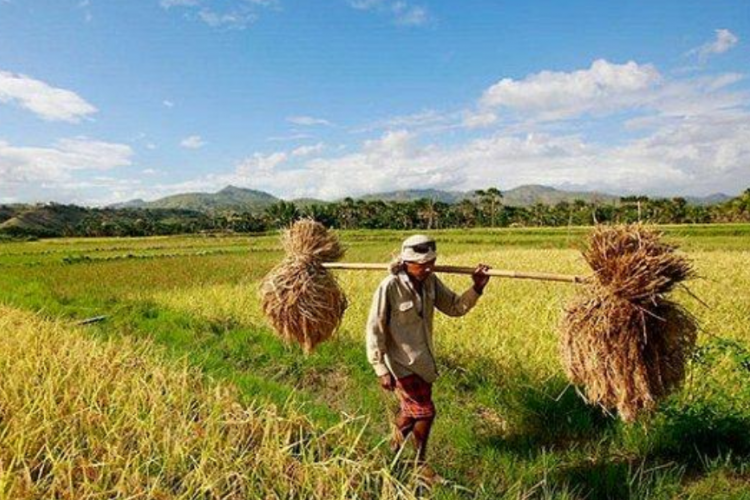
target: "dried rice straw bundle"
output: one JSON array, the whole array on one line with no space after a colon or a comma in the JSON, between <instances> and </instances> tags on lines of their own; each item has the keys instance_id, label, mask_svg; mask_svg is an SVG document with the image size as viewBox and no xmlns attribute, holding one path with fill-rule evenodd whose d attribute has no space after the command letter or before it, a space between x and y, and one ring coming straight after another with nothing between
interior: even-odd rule
<instances>
[{"instance_id":1,"label":"dried rice straw bundle","mask_svg":"<svg viewBox=\"0 0 750 500\"><path fill-rule=\"evenodd\" d=\"M266 276L261 287L262 307L266 316L274 328L286 342L297 341L309 352L320 343L328 339L339 326L347 305L346 297L336 281L322 266L323 262L336 261L343 256L344 250L335 234L328 231L321 223L307 219L296 222L282 234L282 245L287 255L285 259Z\"/></svg>"},{"instance_id":2,"label":"dried rice straw bundle","mask_svg":"<svg viewBox=\"0 0 750 500\"><path fill-rule=\"evenodd\" d=\"M694 317L677 304L666 299L666 294L694 274L690 262L671 246L660 241L661 234L640 225L596 228L583 255L595 274L568 308L561 329L561 354L568 376L573 383L584 386L586 400L610 410L617 410L624 421L631 422L641 413L653 410L658 399L680 386L685 377L685 365L696 340L697 325Z\"/></svg>"}]
</instances>

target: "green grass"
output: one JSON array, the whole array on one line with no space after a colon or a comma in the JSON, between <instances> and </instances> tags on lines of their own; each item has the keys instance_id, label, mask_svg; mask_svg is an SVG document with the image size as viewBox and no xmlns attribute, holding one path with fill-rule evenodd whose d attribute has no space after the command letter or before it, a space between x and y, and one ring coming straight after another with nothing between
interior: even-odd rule
<instances>
[{"instance_id":1,"label":"green grass","mask_svg":"<svg viewBox=\"0 0 750 500\"><path fill-rule=\"evenodd\" d=\"M475 310L462 319L435 318L441 376L435 388L439 414L429 452L436 466L454 485L434 491L438 498L711 498L742 498L750 475L750 355L746 356L750 335L750 225L665 226L666 237L690 253L701 277L690 288L706 305L681 292L679 299L702 321L701 349L685 388L664 402L652 420L628 427L584 403L566 381L557 358L556 326L565 303L575 292L574 285L494 280ZM162 346L171 358L184 359L204 373L238 387L240 400L277 404L299 403L315 424L325 428L353 415L369 421L364 437L368 446L388 455L381 443L387 431L387 411L394 403L380 392L364 354L363 327L372 292L383 275L376 273L339 273L340 281L352 303L338 336L308 357L279 341L264 323L257 298L258 281L282 257L276 235L220 238L196 237L53 240L0 244L0 303L73 320L104 314L109 319L86 330L99 339L148 339ZM589 228L520 229L436 231L442 262L469 265L482 261L499 268L585 274L585 266L577 252ZM348 261L386 261L393 255L405 233L392 231L343 232ZM455 290L467 287L467 278L449 276L445 279Z\"/></svg>"}]
</instances>

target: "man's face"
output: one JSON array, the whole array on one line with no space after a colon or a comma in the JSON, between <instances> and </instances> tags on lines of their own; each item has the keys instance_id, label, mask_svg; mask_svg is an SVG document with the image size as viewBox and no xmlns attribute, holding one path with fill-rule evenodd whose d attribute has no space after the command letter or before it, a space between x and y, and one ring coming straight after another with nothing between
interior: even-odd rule
<instances>
[{"instance_id":1,"label":"man's face","mask_svg":"<svg viewBox=\"0 0 750 500\"><path fill-rule=\"evenodd\" d=\"M423 263L406 262L405 265L407 274L421 283L423 281L434 271L435 261L433 258L433 260Z\"/></svg>"}]
</instances>

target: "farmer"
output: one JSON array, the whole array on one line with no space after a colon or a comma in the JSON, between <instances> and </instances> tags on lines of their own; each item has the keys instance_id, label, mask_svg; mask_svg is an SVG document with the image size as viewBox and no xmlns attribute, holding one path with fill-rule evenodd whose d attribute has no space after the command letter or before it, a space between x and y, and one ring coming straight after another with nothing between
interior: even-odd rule
<instances>
[{"instance_id":1,"label":"farmer","mask_svg":"<svg viewBox=\"0 0 750 500\"><path fill-rule=\"evenodd\" d=\"M459 296L453 292L433 274L437 254L435 240L428 236L414 234L403 242L400 256L392 267L390 275L382 281L375 293L367 324L366 341L368 359L379 379L380 386L387 391L394 391L398 397L400 408L395 421L396 429L391 445L395 452L411 433L417 452L417 459L422 466L425 479L441 480L425 462L426 446L436 412L432 399L432 384L438 376L433 344L433 317L435 308L450 316L462 316L472 309L489 280L487 265L479 264L472 275L473 286Z\"/></svg>"}]
</instances>

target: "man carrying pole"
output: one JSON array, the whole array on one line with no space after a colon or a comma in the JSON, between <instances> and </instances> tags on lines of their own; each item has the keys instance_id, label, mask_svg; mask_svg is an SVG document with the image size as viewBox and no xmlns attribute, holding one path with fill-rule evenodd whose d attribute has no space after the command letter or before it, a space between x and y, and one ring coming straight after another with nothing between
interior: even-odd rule
<instances>
[{"instance_id":1,"label":"man carrying pole","mask_svg":"<svg viewBox=\"0 0 750 500\"><path fill-rule=\"evenodd\" d=\"M460 295L455 294L433 274L437 254L435 240L428 236L414 234L403 242L400 256L391 269L391 274L382 281L375 293L367 324L366 340L367 354L383 389L395 392L399 400L399 411L395 420L396 431L391 445L396 451L411 433L413 437L422 474L425 480L435 483L442 480L426 463L426 446L436 413L432 397L432 385L438 376L433 344L433 317L435 308L450 316L462 316L473 308L489 280L488 266L479 264L472 274L473 286Z\"/></svg>"}]
</instances>

